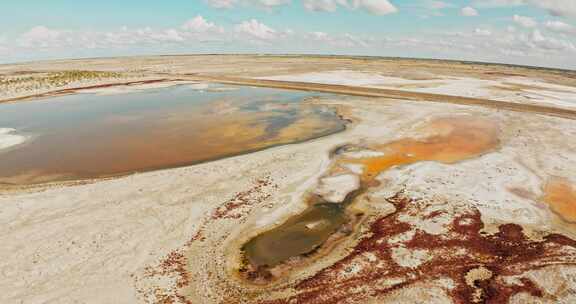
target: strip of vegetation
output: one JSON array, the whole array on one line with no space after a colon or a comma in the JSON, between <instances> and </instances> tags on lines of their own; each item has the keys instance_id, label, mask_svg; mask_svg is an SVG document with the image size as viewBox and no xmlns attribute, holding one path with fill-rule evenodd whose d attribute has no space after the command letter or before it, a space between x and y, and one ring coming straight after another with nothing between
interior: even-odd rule
<instances>
[{"instance_id":1,"label":"strip of vegetation","mask_svg":"<svg viewBox=\"0 0 576 304\"><path fill-rule=\"evenodd\" d=\"M95 81L115 79L125 78L129 76L125 73L101 71L92 71L73 70L69 71L56 72L22 76L4 76L0 77L0 91L8 91L16 93L34 90L58 87L63 87L75 83L89 81Z\"/></svg>"}]
</instances>

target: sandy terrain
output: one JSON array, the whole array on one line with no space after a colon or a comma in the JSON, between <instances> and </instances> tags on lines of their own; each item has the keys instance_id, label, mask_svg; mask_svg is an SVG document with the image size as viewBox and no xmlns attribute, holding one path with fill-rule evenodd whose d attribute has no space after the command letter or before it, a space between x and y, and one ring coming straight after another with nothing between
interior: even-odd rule
<instances>
[{"instance_id":1,"label":"sandy terrain","mask_svg":"<svg viewBox=\"0 0 576 304\"><path fill-rule=\"evenodd\" d=\"M560 107L576 108L576 87L547 83L541 80L524 77L513 76L490 79L482 79L467 77L439 76L427 79L413 79L397 77L383 76L378 73L370 73L346 70L330 71L268 77L258 77L262 79L345 85L376 88L388 88L401 90L409 92L420 92L456 96L510 101L525 104L547 104Z\"/></svg>"},{"instance_id":2,"label":"sandy terrain","mask_svg":"<svg viewBox=\"0 0 576 304\"><path fill-rule=\"evenodd\" d=\"M84 184L55 184L0 192L0 303L496 303L574 303L576 292L576 174L576 115L572 109L576 82L574 72L449 62L355 58L236 56L175 56L44 62L0 66L0 75L84 69L125 73L130 81L211 79L215 81L278 86L261 78L297 81L283 85L310 90L324 86L301 84L310 81L347 86L323 88L343 90L346 95L310 99L308 103L335 106L343 117L352 121L344 132L297 144L287 145L194 166L150 172ZM351 221L313 254L294 258L266 272L266 277L247 281L241 248L246 242L307 208L305 197L316 194L336 203L359 187L364 191L347 207ZM61 86L39 86L27 91L3 91L0 101L23 102L32 96L58 91L62 95L79 91L83 84L78 81ZM118 87L90 88L102 94L118 93ZM538 99L521 99L518 94L531 94ZM93 84L122 83L125 78ZM350 151L339 152L344 145L352 147Z\"/></svg>"}]
</instances>

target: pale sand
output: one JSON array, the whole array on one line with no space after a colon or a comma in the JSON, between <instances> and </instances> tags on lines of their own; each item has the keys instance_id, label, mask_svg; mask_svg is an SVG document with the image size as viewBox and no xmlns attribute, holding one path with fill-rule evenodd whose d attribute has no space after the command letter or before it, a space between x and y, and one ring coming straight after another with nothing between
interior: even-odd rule
<instances>
[{"instance_id":1,"label":"pale sand","mask_svg":"<svg viewBox=\"0 0 576 304\"><path fill-rule=\"evenodd\" d=\"M414 80L398 77L383 76L379 73L344 70L283 75L266 77L257 77L257 79L304 82L356 86L372 88L390 88L410 92L419 92L476 98L480 98L527 103L549 104L554 106L570 108L576 108L576 87L553 84L537 79L525 77L505 77L494 79L482 79L467 77L440 77L433 79ZM514 88L515 85L522 85L524 89Z\"/></svg>"},{"instance_id":2,"label":"pale sand","mask_svg":"<svg viewBox=\"0 0 576 304\"><path fill-rule=\"evenodd\" d=\"M356 123L344 132L304 143L277 147L258 152L194 166L145 173L83 185L58 185L0 193L0 303L155 303L160 299L154 294L170 294L176 290L172 276L148 276L147 269L156 265L174 250L181 248L202 228L206 228L206 242L186 248L191 281L184 293L195 303L217 303L245 287L229 276L242 241L306 208L301 198L316 187L329 166L329 152L338 145L373 141L384 142L401 138L423 122L433 117L465 114L486 116L499 121L501 130L501 148L483 156L453 165L425 162L391 169L380 176L382 184L374 194L372 207L382 213L390 208L375 202L400 190L413 197L438 201L438 206L465 204L478 207L489 230L501 223L517 223L527 228L561 232L574 237L574 229L554 221L548 209L538 200L544 181L550 176L562 176L576 184L576 127L573 120L470 106L347 96L312 101L340 106L345 117L354 119ZM239 193L252 188L257 179L267 178L278 187L264 187L261 192L270 195L252 209L240 210L241 216L203 225L213 212ZM573 267L551 266L532 273L542 287L559 296L558 301L571 302L575 288ZM441 283L420 284L400 291L374 303L410 303L418 299L432 299L430 303L448 303L448 299L438 287ZM356 242L352 238L334 249L331 255L308 267L295 272L286 279L291 282L320 270L346 254L346 245ZM207 59L205 65L198 63L192 71L237 73L225 66L240 60L239 67L249 67L247 57L226 57L220 62ZM427 253L396 250L394 257L402 264L414 266L427 260ZM445 233L446 227L442 221L423 221L416 217L403 219L432 234ZM268 61L259 68L250 70L254 77L274 76L277 71ZM113 68L118 66L116 59L86 61L87 66ZM157 58L149 62L142 58L125 60L153 67L162 61ZM521 294L512 299L517 302L538 301L526 294ZM61 64L40 63L39 67L58 69ZM510 188L521 188L529 196L517 196ZM293 67L280 65L284 74L295 72ZM319 69L334 70L323 59ZM10 69L0 66L0 71Z\"/></svg>"}]
</instances>

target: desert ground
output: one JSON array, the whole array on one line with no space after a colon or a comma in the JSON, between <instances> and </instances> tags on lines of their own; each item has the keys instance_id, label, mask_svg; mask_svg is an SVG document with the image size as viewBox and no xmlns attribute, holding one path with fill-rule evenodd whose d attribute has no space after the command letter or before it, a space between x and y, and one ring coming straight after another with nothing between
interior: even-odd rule
<instances>
[{"instance_id":1,"label":"desert ground","mask_svg":"<svg viewBox=\"0 0 576 304\"><path fill-rule=\"evenodd\" d=\"M448 61L389 58L310 56L204 55L65 60L0 65L0 106L46 100L51 97L83 93L111 95L178 85L203 87L215 83L236 86L267 87L321 93L318 97L306 99L302 106L327 107L336 111L347 127L338 133L188 166L111 177L22 185L0 184L0 303L575 303L576 294L576 71ZM33 138L0 121L0 154L26 149ZM319 205L330 212L315 211Z\"/></svg>"}]
</instances>

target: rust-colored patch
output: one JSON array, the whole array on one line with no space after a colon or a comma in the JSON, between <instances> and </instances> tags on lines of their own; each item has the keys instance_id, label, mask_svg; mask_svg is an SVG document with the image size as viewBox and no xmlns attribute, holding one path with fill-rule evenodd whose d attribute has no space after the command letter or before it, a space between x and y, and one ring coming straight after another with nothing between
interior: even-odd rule
<instances>
[{"instance_id":1,"label":"rust-colored patch","mask_svg":"<svg viewBox=\"0 0 576 304\"><path fill-rule=\"evenodd\" d=\"M400 219L408 215L426 217L443 216L439 214L426 214L426 208L430 203L410 200L400 195L387 200L396 206L396 212L388 216L379 218L374 221L365 237L356 245L348 256L312 276L297 283L292 289L293 296L264 302L268 304L293 303L357 303L369 299L383 299L393 292L402 289L406 290L417 283L433 283L443 279L451 279L453 287L444 286L446 295L453 299L453 303L507 303L511 297L519 293L528 293L535 297L553 297L539 288L536 282L524 275L527 271L551 265L567 264L576 265L576 241L558 234L549 234L540 241L532 240L525 236L522 227L514 224L500 225L498 234L488 235L481 232L484 226L479 211L471 207L466 210L453 214L452 221L448 225L448 233L437 235L429 234ZM405 248L411 251L423 251L428 253L428 259L415 267L402 267L393 256L393 250L399 247ZM482 269L491 274L471 280L467 273ZM412 239L401 241L391 241L412 230L416 230ZM517 280L507 280L514 276Z\"/></svg>"},{"instance_id":2,"label":"rust-colored patch","mask_svg":"<svg viewBox=\"0 0 576 304\"><path fill-rule=\"evenodd\" d=\"M544 196L544 201L549 205L551 210L559 216L565 221L573 223L576 223L576 189L567 179L556 177L547 182L544 188L545 195Z\"/></svg>"},{"instance_id":3,"label":"rust-colored patch","mask_svg":"<svg viewBox=\"0 0 576 304\"><path fill-rule=\"evenodd\" d=\"M256 180L254 185L250 189L238 193L233 197L214 211L211 217L212 219L233 218L240 218L246 215L241 209L244 208L250 208L252 205L260 203L268 199L271 195L263 191L264 188L271 187L277 188L277 185L273 185L269 176Z\"/></svg>"},{"instance_id":4,"label":"rust-colored patch","mask_svg":"<svg viewBox=\"0 0 576 304\"><path fill-rule=\"evenodd\" d=\"M426 136L422 138L408 138L381 145L374 145L374 149L386 153L380 157L370 157L359 160L348 160L349 162L360 163L366 166L363 176L364 181L369 181L373 179L380 173L394 166L403 165L423 161L436 161L446 163L453 163L478 156L497 147L499 142L497 124L492 120L480 117L470 116L455 116L436 119L426 125L419 131Z\"/></svg>"},{"instance_id":5,"label":"rust-colored patch","mask_svg":"<svg viewBox=\"0 0 576 304\"><path fill-rule=\"evenodd\" d=\"M206 230L209 225L217 221L232 220L244 217L251 212L253 208L262 206L270 196L270 192L278 188L278 184L273 183L271 176L267 175L253 181L251 186L247 190L236 193L233 197L225 201L211 213L205 217L202 223L195 234L185 245L169 254L156 265L150 266L145 269L141 277L134 276L136 284L140 281L153 282L152 287L136 288L140 297L144 298L146 303L179 304L192 304L192 301L185 296L182 292L190 283L193 278L190 271L187 251L194 242L201 242L205 241ZM162 281L174 281L169 287L160 287L158 283Z\"/></svg>"},{"instance_id":6,"label":"rust-colored patch","mask_svg":"<svg viewBox=\"0 0 576 304\"><path fill-rule=\"evenodd\" d=\"M245 191L237 192L234 196L223 203L210 214L210 216L205 217L202 223L194 236L187 242L185 247L189 246L196 241L205 241L205 236L204 235L209 224L218 220L231 219L237 219L248 215L254 207L262 205L270 196L270 191L278 189L278 185L272 182L272 178L268 175L261 178L254 180L252 186Z\"/></svg>"},{"instance_id":7,"label":"rust-colored patch","mask_svg":"<svg viewBox=\"0 0 576 304\"><path fill-rule=\"evenodd\" d=\"M178 293L180 289L188 285L191 279L189 272L186 271L187 259L181 251L178 250L171 253L156 267L147 267L144 272L144 277L157 277L172 278L175 282L174 287L168 289L164 288L153 288L146 291L142 290L138 290L140 295L149 303L174 304L191 304L193 302Z\"/></svg>"}]
</instances>

